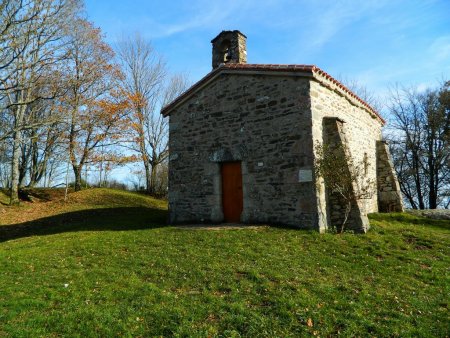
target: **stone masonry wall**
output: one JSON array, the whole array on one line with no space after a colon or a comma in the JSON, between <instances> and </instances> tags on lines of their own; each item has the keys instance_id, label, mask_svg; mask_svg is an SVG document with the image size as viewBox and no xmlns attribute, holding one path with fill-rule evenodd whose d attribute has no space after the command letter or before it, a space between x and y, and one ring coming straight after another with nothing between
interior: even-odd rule
<instances>
[{"instance_id":1,"label":"stone masonry wall","mask_svg":"<svg viewBox=\"0 0 450 338\"><path fill-rule=\"evenodd\" d=\"M365 155L370 165L368 168L368 176L374 181L376 181L376 142L381 139L381 122L371 115L364 109L351 102L345 97L315 80L311 80L311 100L312 122L313 137L314 143L323 141L323 121L325 117L337 117L343 121L347 139L349 152L353 158L355 163L359 163L364 160ZM329 213L329 207L327 204L324 182L319 178L316 186L319 221L319 225L322 230L330 224ZM364 204L362 207L364 213L374 212L378 211L377 194L374 188L372 198L364 200Z\"/></svg>"},{"instance_id":2,"label":"stone masonry wall","mask_svg":"<svg viewBox=\"0 0 450 338\"><path fill-rule=\"evenodd\" d=\"M382 212L402 212L404 208L403 207L402 197L399 184L397 179L392 161L390 155L388 144L383 141L377 141L377 185L378 189L379 211Z\"/></svg>"},{"instance_id":3,"label":"stone masonry wall","mask_svg":"<svg viewBox=\"0 0 450 338\"><path fill-rule=\"evenodd\" d=\"M262 74L249 75L241 74L222 74L172 111L170 116L169 217L170 223L195 222L223 222L221 194L221 184L220 163L233 160L242 161L244 209L241 218L241 222L252 223L284 224L306 228L317 228L317 209L314 182L299 182L299 170L309 171L313 170L312 137L310 107L310 79L301 77L285 77Z\"/></svg>"},{"instance_id":4,"label":"stone masonry wall","mask_svg":"<svg viewBox=\"0 0 450 338\"><path fill-rule=\"evenodd\" d=\"M335 152L338 152L340 157L345 158L349 157L347 134L341 119L325 117L323 122L324 128L324 143ZM344 228L364 233L368 231L370 227L367 215L361 206L364 206L364 201L355 197L358 190L358 185L354 182L351 193L354 199L351 204L350 212ZM330 191L326 186L325 191L327 195L328 213L330 224L340 229L345 220L345 210L347 207L347 202L338 193ZM346 175L350 176L354 171L353 163L347 163L346 171Z\"/></svg>"}]
</instances>

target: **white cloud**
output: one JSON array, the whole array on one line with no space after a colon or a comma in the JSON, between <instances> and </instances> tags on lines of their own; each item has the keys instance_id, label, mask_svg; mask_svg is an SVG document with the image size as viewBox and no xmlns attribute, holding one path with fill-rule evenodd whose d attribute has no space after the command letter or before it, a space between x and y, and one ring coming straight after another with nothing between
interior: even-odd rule
<instances>
[{"instance_id":1,"label":"white cloud","mask_svg":"<svg viewBox=\"0 0 450 338\"><path fill-rule=\"evenodd\" d=\"M373 1L369 0L358 2L347 0L321 1L308 0L303 0L298 5L298 18L294 21L290 22L292 31L296 33L298 43L291 50L292 55L302 55L303 59L313 57L323 51L325 45L337 37L344 30L353 25L358 21L367 20L376 13L386 7L389 2L386 0L381 0ZM289 27L283 26L283 30ZM292 15L287 16L292 18Z\"/></svg>"},{"instance_id":2,"label":"white cloud","mask_svg":"<svg viewBox=\"0 0 450 338\"><path fill-rule=\"evenodd\" d=\"M196 28L213 26L228 20L241 6L237 0L233 1L229 1L225 4L221 2L200 0L191 2L190 10L186 11L178 22L172 23L165 23L149 19L148 26L152 28L151 33L152 38L161 38L184 32ZM171 22L174 20L170 17Z\"/></svg>"},{"instance_id":3,"label":"white cloud","mask_svg":"<svg viewBox=\"0 0 450 338\"><path fill-rule=\"evenodd\" d=\"M418 84L417 84L416 88L419 93L425 92L426 91L431 88L433 84L432 84L428 82L422 82Z\"/></svg>"}]
</instances>

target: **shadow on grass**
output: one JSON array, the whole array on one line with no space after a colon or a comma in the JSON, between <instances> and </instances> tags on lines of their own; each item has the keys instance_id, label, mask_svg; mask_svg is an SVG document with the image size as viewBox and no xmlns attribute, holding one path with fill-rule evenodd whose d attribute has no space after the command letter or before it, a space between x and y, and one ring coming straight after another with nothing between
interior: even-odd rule
<instances>
[{"instance_id":1,"label":"shadow on grass","mask_svg":"<svg viewBox=\"0 0 450 338\"><path fill-rule=\"evenodd\" d=\"M142 207L119 207L117 208L108 208L84 210L66 213L38 219L22 223L2 226L0 226L0 242L21 238L33 236L42 236L67 232L86 231L120 231L146 229L157 228L166 226L167 211L158 209Z\"/></svg>"}]
</instances>

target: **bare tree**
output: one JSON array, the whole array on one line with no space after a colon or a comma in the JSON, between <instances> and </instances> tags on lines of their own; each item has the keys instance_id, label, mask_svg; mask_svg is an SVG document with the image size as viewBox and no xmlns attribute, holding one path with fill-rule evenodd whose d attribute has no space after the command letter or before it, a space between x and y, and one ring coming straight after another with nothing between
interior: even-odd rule
<instances>
[{"instance_id":1,"label":"bare tree","mask_svg":"<svg viewBox=\"0 0 450 338\"><path fill-rule=\"evenodd\" d=\"M415 89L411 89L395 87L391 92L391 102L389 108L392 118L392 127L389 135L392 153L401 189L411 207L415 209L436 208L441 205L448 208L448 201L444 200L449 193L450 179L449 163L450 159L450 82L446 81L436 90L428 90L422 93Z\"/></svg>"},{"instance_id":2,"label":"bare tree","mask_svg":"<svg viewBox=\"0 0 450 338\"><path fill-rule=\"evenodd\" d=\"M39 5L39 1L35 4L31 1L26 1L2 0L0 3L0 93L4 94L4 92L14 88L15 83L8 83L9 78L16 72L15 61L26 53L26 50L33 40L27 35L21 36L24 32L23 27L29 27L32 21L36 20L39 16L41 9Z\"/></svg>"},{"instance_id":3,"label":"bare tree","mask_svg":"<svg viewBox=\"0 0 450 338\"><path fill-rule=\"evenodd\" d=\"M372 91L367 88L368 87L356 79L343 76L339 75L337 79L355 94L363 100L378 112L381 113L383 110L383 105L380 98Z\"/></svg>"},{"instance_id":4,"label":"bare tree","mask_svg":"<svg viewBox=\"0 0 450 338\"><path fill-rule=\"evenodd\" d=\"M173 99L187 88L186 76L178 75L169 78L166 65L162 57L154 50L152 45L137 34L131 38L125 38L117 47L117 54L125 76L122 86L130 95L133 99L132 113L130 117L130 148L140 154L140 158L145 169L146 183L146 191L151 194L156 193L158 167L168 158L168 122L159 112L159 108Z\"/></svg>"},{"instance_id":5,"label":"bare tree","mask_svg":"<svg viewBox=\"0 0 450 338\"><path fill-rule=\"evenodd\" d=\"M7 1L1 4L2 16L8 21L1 26L2 34L0 41L2 53L5 58L1 64L0 87L1 100L4 104L3 109L8 115L9 128L0 135L0 139L12 137L11 194L11 204L19 203L18 190L20 177L19 164L22 143L23 131L41 125L49 124L49 121L35 120L32 113L33 103L54 97L56 94L54 90L58 90L58 85L42 85L54 80L58 82L58 77L52 76L55 65L64 57L61 53L64 35L62 33L64 27L77 11L77 1L67 0L37 0L33 1Z\"/></svg>"},{"instance_id":6,"label":"bare tree","mask_svg":"<svg viewBox=\"0 0 450 338\"><path fill-rule=\"evenodd\" d=\"M63 123L56 122L52 124L44 126L38 129L33 129L29 139L30 155L28 172L29 170L29 180L28 187L35 187L45 176L49 167L49 163L53 161L58 152L63 152L65 148L63 145L64 125Z\"/></svg>"}]
</instances>

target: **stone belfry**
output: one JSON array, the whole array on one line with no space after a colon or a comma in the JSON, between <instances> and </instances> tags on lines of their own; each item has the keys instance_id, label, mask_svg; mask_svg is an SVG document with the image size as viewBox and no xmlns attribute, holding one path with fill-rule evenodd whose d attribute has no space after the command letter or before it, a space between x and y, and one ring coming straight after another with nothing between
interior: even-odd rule
<instances>
[{"instance_id":1,"label":"stone belfry","mask_svg":"<svg viewBox=\"0 0 450 338\"><path fill-rule=\"evenodd\" d=\"M247 63L246 36L236 29L232 31L223 31L211 41L213 47L212 58L212 65L213 69L217 68L220 64L227 63Z\"/></svg>"}]
</instances>

